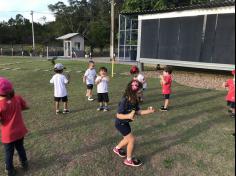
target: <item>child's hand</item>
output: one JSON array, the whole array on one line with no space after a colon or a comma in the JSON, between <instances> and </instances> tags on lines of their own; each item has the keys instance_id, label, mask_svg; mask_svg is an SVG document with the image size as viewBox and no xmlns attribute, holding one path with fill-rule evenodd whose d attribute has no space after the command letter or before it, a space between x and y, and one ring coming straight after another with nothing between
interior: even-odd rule
<instances>
[{"instance_id":1,"label":"child's hand","mask_svg":"<svg viewBox=\"0 0 236 176\"><path fill-rule=\"evenodd\" d=\"M153 107L149 107L148 110L150 114L153 113L157 112L156 111Z\"/></svg>"},{"instance_id":2,"label":"child's hand","mask_svg":"<svg viewBox=\"0 0 236 176\"><path fill-rule=\"evenodd\" d=\"M129 119L133 121L135 120L135 113L137 113L133 110L129 115Z\"/></svg>"}]
</instances>

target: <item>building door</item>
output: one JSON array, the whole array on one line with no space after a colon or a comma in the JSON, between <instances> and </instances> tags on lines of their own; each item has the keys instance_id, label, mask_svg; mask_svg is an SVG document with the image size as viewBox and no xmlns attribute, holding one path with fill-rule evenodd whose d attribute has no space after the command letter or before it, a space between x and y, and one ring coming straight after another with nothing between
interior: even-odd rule
<instances>
[{"instance_id":1,"label":"building door","mask_svg":"<svg viewBox=\"0 0 236 176\"><path fill-rule=\"evenodd\" d=\"M65 45L64 52L65 53L64 56L67 57L71 57L71 41L65 41Z\"/></svg>"}]
</instances>

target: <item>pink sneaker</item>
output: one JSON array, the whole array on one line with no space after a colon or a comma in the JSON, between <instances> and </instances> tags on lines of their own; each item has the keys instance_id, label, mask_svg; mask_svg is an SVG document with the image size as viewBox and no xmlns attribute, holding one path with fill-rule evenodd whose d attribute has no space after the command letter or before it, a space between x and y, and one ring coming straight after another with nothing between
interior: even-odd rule
<instances>
[{"instance_id":1,"label":"pink sneaker","mask_svg":"<svg viewBox=\"0 0 236 176\"><path fill-rule=\"evenodd\" d=\"M125 165L133 167L138 167L142 165L142 162L140 160L133 158L133 159L129 161L126 159L124 162Z\"/></svg>"},{"instance_id":2,"label":"pink sneaker","mask_svg":"<svg viewBox=\"0 0 236 176\"><path fill-rule=\"evenodd\" d=\"M113 152L119 156L119 157L124 158L126 157L126 153L123 149L119 149L115 148L114 147Z\"/></svg>"}]
</instances>

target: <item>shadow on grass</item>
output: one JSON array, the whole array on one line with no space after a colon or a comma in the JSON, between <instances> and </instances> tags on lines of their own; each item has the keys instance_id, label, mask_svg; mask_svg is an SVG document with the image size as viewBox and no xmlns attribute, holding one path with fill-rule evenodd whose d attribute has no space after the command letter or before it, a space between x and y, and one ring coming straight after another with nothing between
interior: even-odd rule
<instances>
[{"instance_id":1,"label":"shadow on grass","mask_svg":"<svg viewBox=\"0 0 236 176\"><path fill-rule=\"evenodd\" d=\"M64 168L66 163L70 162L74 158L96 150L100 149L105 146L115 145L121 138L120 136L115 136L117 137L112 137L104 139L92 145L83 145L72 151L59 155L54 155L50 157L46 157L42 155L36 160L31 161L32 166L32 172L37 172L37 170L44 169L51 166L56 164L58 168L59 167ZM150 160L147 159L156 153L167 149L172 146L177 145L186 141L191 138L196 136L205 130L208 130L211 125L217 122L223 122L225 118L213 118L202 123L198 124L192 128L191 128L180 134L175 136L158 139L154 141L145 142L140 144L140 146L145 146L154 144L162 142L168 140L172 142L166 146L162 146L157 150L147 154L141 156L146 162ZM167 121L166 125L160 124L149 127L138 131L134 131L136 136L141 136L153 133L153 131L158 132L165 128L182 122L188 120L195 118L199 118L200 114L207 112L209 113L219 111L221 108L221 106L215 106L215 107L203 109L200 111L184 115L180 115L172 118ZM58 129L53 129L53 131L41 131L41 135L45 134L49 134L52 132L56 132L59 130L66 129L69 125L71 129L71 124L62 127ZM83 125L91 125L91 122L94 122L94 118L87 122L85 120ZM79 123L74 126L78 128L78 124L80 125L83 123ZM105 119L108 120L110 119ZM115 127L114 130L115 132Z\"/></svg>"},{"instance_id":2,"label":"shadow on grass","mask_svg":"<svg viewBox=\"0 0 236 176\"><path fill-rule=\"evenodd\" d=\"M154 140L147 142L142 143L139 145L143 147L148 146L149 149L151 144L152 145L153 145L157 143L163 143L169 141L170 143L166 145L162 146L159 147L158 150L147 153L143 155L141 155L141 159L142 157L144 161L149 162L150 162L151 157L155 155L156 154L169 149L174 146L185 143L186 142L195 137L208 130L215 124L220 123L224 123L225 121L225 119L221 117L217 117L217 118L210 119L201 123L198 124L181 133L174 136L166 137L160 139Z\"/></svg>"}]
</instances>

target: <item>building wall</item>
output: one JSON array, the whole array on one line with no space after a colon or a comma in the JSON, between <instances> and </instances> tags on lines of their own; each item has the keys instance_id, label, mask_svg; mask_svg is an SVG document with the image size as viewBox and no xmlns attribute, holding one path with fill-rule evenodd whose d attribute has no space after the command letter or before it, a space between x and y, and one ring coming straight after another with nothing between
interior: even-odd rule
<instances>
[{"instance_id":1,"label":"building wall","mask_svg":"<svg viewBox=\"0 0 236 176\"><path fill-rule=\"evenodd\" d=\"M145 15L139 17L139 27L138 60L145 63L145 61L160 64L160 62L165 63L170 65L178 63L178 66L184 66L188 65L194 67L197 65L204 68L210 67L211 63L217 69L217 64L231 69L235 64L235 11L233 7L226 7L224 8L220 8L191 10L180 12L174 12L161 14Z\"/></svg>"}]
</instances>

